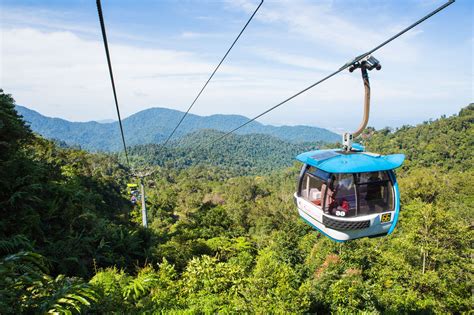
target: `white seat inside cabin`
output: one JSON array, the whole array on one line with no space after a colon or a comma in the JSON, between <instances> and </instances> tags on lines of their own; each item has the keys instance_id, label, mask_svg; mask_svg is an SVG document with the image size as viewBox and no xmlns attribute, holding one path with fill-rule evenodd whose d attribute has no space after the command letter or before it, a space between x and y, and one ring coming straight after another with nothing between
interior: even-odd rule
<instances>
[{"instance_id":1,"label":"white seat inside cabin","mask_svg":"<svg viewBox=\"0 0 474 315\"><path fill-rule=\"evenodd\" d=\"M302 192L302 196L312 202L321 199L321 192L319 189L315 188L311 188L309 191L309 195L308 196L307 189L303 189Z\"/></svg>"}]
</instances>

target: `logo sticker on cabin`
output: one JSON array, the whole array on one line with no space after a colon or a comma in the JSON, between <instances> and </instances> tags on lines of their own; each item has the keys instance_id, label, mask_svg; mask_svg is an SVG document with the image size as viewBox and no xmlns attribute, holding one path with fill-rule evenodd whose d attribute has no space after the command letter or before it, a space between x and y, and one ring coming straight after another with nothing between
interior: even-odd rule
<instances>
[{"instance_id":1,"label":"logo sticker on cabin","mask_svg":"<svg viewBox=\"0 0 474 315\"><path fill-rule=\"evenodd\" d=\"M384 213L386 214L382 214L381 217L381 223L390 222L391 220L391 213Z\"/></svg>"}]
</instances>

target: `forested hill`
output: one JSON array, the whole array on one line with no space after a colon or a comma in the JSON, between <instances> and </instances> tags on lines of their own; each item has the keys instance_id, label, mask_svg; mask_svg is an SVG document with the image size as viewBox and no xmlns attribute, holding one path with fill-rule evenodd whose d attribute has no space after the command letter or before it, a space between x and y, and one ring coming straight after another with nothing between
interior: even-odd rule
<instances>
[{"instance_id":1,"label":"forested hill","mask_svg":"<svg viewBox=\"0 0 474 315\"><path fill-rule=\"evenodd\" d=\"M211 142L224 134L214 130L201 130L185 136L181 139L172 142L166 147L154 144L142 145L130 148L129 153L134 164L147 164L179 168L180 169L198 165L207 166L217 166L228 169L236 174L259 174L273 171L290 166L294 163L295 156L302 152L316 149L325 143L293 143L281 140L272 136L259 134L237 135L232 134L221 141L213 143Z\"/></svg>"},{"instance_id":2,"label":"forested hill","mask_svg":"<svg viewBox=\"0 0 474 315\"><path fill-rule=\"evenodd\" d=\"M430 127L420 126L403 131L373 133L367 144L392 152L403 150L411 157L409 168L397 172L402 206L397 227L391 235L382 238L357 240L345 243L335 243L307 226L298 215L293 200L298 167L285 168L257 176L243 176L230 173L227 166L200 165L183 168L147 165L155 172L144 180L147 192L148 228L141 228L141 208L130 203L126 183L136 181L114 155L96 154L69 148L60 148L52 142L34 135L14 109L14 99L0 90L0 314L242 314L469 314L472 310L472 265L474 170L465 157L473 151L473 143L462 139L472 138L472 126L459 129L457 123L472 114L472 105L456 117L444 118L426 125L455 125L439 131L449 134L444 140L462 144L453 152L443 151L451 145L444 146L435 154L425 156L417 147L418 139L427 139L425 132L436 132ZM399 148L386 144L383 139L400 142ZM189 142L206 134L198 133L188 138ZM459 163L460 168L452 168L451 157Z\"/></svg>"},{"instance_id":3,"label":"forested hill","mask_svg":"<svg viewBox=\"0 0 474 315\"><path fill-rule=\"evenodd\" d=\"M407 158L405 167L435 167L445 169L467 170L474 167L474 156L473 152L474 144L474 104L472 103L460 111L458 115L454 115L450 117L442 117L438 119L427 121L416 126L404 126L398 129L394 130L387 128L377 131L370 129L366 130L363 136L370 151L384 153L392 153L397 152L404 153Z\"/></svg>"},{"instance_id":4,"label":"forested hill","mask_svg":"<svg viewBox=\"0 0 474 315\"><path fill-rule=\"evenodd\" d=\"M113 151L122 149L120 137L118 122L107 123L89 122L71 122L63 119L46 117L37 112L22 106L17 105L16 110L30 126L33 131L49 139L55 139L63 141L70 145L78 145L85 149L93 151ZM123 120L123 124L127 142L130 146L142 144L157 143L163 142L174 128L184 113L179 111L163 108L151 108L139 112ZM326 129L306 126L283 126L279 127L253 122L238 131L238 134L264 134L273 136L279 139L295 143L308 141L315 142L333 142L340 141L340 136ZM185 122L177 131L175 139L190 133L204 129L213 129L219 131L229 131L247 121L247 117L235 115L221 115L201 116L189 114Z\"/></svg>"}]
</instances>

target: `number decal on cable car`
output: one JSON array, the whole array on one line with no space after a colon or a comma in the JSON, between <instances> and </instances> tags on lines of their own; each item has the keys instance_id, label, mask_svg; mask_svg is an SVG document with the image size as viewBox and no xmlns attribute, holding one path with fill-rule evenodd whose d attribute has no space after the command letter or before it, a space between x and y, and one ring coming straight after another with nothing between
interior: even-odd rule
<instances>
[{"instance_id":1,"label":"number decal on cable car","mask_svg":"<svg viewBox=\"0 0 474 315\"><path fill-rule=\"evenodd\" d=\"M383 223L390 222L391 220L391 213L384 213L386 214L382 214L381 217L381 222Z\"/></svg>"}]
</instances>

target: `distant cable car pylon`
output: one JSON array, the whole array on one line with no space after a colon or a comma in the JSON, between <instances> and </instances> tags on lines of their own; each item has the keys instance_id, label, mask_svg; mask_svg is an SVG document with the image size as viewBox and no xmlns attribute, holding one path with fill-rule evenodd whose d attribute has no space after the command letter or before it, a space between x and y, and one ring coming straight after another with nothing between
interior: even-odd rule
<instances>
[{"instance_id":1,"label":"distant cable car pylon","mask_svg":"<svg viewBox=\"0 0 474 315\"><path fill-rule=\"evenodd\" d=\"M147 212L146 205L146 195L144 182L144 178L148 177L154 173L154 170L142 170L140 171L136 170L131 174L135 177L139 178L140 184L141 197L141 201L142 207L141 206L142 218L142 223L143 227L147 228L148 226Z\"/></svg>"},{"instance_id":2,"label":"distant cable car pylon","mask_svg":"<svg viewBox=\"0 0 474 315\"><path fill-rule=\"evenodd\" d=\"M111 60L108 45L105 26L101 4L101 0L96 0L97 7L102 33L104 46L106 54L109 71L113 92L119 123L124 150L128 167L131 168L130 162L129 161L127 149L119 107L113 74ZM136 170L132 170L132 175L140 180L141 195L142 207L142 223L145 228L148 226L147 214L145 189L144 184L144 178L151 175L155 171L149 170L144 170L140 171Z\"/></svg>"}]
</instances>

